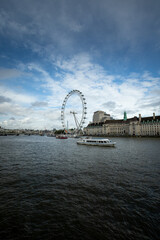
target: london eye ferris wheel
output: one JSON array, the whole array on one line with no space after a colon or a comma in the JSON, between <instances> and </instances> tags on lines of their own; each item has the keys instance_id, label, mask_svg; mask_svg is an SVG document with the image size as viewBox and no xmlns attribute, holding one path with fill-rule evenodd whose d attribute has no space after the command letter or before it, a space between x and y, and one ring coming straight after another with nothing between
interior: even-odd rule
<instances>
[{"instance_id":1,"label":"london eye ferris wheel","mask_svg":"<svg viewBox=\"0 0 160 240\"><path fill-rule=\"evenodd\" d=\"M75 129L75 132L80 132L83 128L83 126L85 122L87 112L86 101L86 100L83 94L78 90L71 90L66 96L63 102L61 109L61 118L62 126L65 130L69 131L68 130L69 126L71 127ZM68 127L68 123L69 125Z\"/></svg>"}]
</instances>

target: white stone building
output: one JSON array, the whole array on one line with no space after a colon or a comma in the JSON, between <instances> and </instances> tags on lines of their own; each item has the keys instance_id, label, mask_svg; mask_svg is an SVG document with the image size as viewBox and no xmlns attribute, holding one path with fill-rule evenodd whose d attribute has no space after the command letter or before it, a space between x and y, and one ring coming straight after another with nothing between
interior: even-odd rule
<instances>
[{"instance_id":1,"label":"white stone building","mask_svg":"<svg viewBox=\"0 0 160 240\"><path fill-rule=\"evenodd\" d=\"M160 136L160 116L155 116L155 114L154 113L152 117L146 117L142 118L140 113L138 117L134 117L129 119L113 120L106 120L102 122L94 122L89 124L84 130L85 134L94 136L98 135L99 136L105 136L103 135L110 136Z\"/></svg>"}]
</instances>

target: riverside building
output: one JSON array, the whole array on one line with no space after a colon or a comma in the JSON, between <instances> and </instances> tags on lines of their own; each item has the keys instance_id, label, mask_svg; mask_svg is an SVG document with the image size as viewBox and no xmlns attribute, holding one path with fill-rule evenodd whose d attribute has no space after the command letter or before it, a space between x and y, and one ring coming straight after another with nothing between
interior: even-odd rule
<instances>
[{"instance_id":1,"label":"riverside building","mask_svg":"<svg viewBox=\"0 0 160 240\"><path fill-rule=\"evenodd\" d=\"M142 117L139 113L139 117L127 118L127 115L125 111L124 113L124 118L119 120L115 120L110 117L110 119L105 119L100 117L101 115L95 119L93 116L94 121L87 126L84 130L85 134L88 135L97 136L105 136L103 135L112 136L160 136L160 116L156 116L154 112L152 116L146 117ZM94 115L97 114L95 111ZM95 121L98 119L100 121ZM102 111L97 111L100 112Z\"/></svg>"},{"instance_id":2,"label":"riverside building","mask_svg":"<svg viewBox=\"0 0 160 240\"><path fill-rule=\"evenodd\" d=\"M95 113L94 111L93 118L93 123L97 123L102 122L106 120L109 120L114 119L109 115L111 114L108 114L103 111L96 111Z\"/></svg>"}]
</instances>

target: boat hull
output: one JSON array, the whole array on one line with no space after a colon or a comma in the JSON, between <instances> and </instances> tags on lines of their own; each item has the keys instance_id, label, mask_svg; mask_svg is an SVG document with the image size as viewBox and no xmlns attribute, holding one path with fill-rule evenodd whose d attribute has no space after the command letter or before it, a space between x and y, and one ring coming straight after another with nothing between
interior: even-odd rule
<instances>
[{"instance_id":1,"label":"boat hull","mask_svg":"<svg viewBox=\"0 0 160 240\"><path fill-rule=\"evenodd\" d=\"M80 145L94 146L107 147L115 147L116 143L112 142L114 143L93 143L85 142L77 141L77 144Z\"/></svg>"},{"instance_id":2,"label":"boat hull","mask_svg":"<svg viewBox=\"0 0 160 240\"><path fill-rule=\"evenodd\" d=\"M56 139L68 139L68 137L66 136L56 136Z\"/></svg>"}]
</instances>

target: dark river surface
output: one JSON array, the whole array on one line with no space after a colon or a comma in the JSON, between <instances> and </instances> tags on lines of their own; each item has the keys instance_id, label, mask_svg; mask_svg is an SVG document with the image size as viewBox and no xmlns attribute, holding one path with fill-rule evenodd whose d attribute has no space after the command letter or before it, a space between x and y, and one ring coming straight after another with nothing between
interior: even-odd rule
<instances>
[{"instance_id":1,"label":"dark river surface","mask_svg":"<svg viewBox=\"0 0 160 240\"><path fill-rule=\"evenodd\" d=\"M112 138L117 142L117 146L113 148L86 146L76 144L77 139L55 139L54 137L28 136L6 136L0 138L0 240L7 240L34 239L38 240L42 239L46 240L50 239L101 240L127 239L128 240L160 240L160 139L148 138Z\"/></svg>"}]
</instances>

